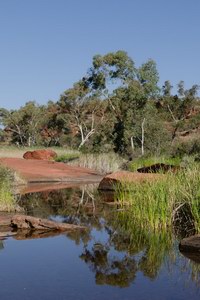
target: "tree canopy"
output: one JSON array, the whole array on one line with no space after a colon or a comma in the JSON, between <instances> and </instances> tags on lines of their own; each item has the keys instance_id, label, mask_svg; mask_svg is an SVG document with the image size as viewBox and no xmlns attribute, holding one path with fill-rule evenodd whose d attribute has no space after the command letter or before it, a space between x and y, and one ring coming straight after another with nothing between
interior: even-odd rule
<instances>
[{"instance_id":1,"label":"tree canopy","mask_svg":"<svg viewBox=\"0 0 200 300\"><path fill-rule=\"evenodd\" d=\"M45 105L38 105L35 101L30 101L20 108L13 110L0 109L1 139L1 143L14 144L21 146L41 145L46 146L65 146L86 151L98 152L113 151L126 155L139 155L171 152L176 153L187 151L188 143L197 145L200 125L200 107L198 95L199 86L194 84L191 88L186 89L183 81L178 82L177 91L173 94L174 89L170 81L166 80L160 89L159 84L159 75L155 60L149 59L137 68L133 59L124 51L120 50L102 55L94 55L91 66L81 79L70 88L61 93L60 97L54 101L50 101ZM193 138L187 139L188 135Z\"/></svg>"}]
</instances>

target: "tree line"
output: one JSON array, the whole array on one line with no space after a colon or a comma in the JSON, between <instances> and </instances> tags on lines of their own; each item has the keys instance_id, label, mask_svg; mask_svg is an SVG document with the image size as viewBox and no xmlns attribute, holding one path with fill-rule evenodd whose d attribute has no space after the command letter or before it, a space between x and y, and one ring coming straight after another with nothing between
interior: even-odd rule
<instances>
[{"instance_id":1,"label":"tree line","mask_svg":"<svg viewBox=\"0 0 200 300\"><path fill-rule=\"evenodd\" d=\"M173 87L169 80L165 81L162 87L158 87L159 75L155 61L150 59L137 68L134 62L125 51L119 51L101 55L97 55L93 57L92 65L83 78L76 82L73 86L62 93L57 101L50 101L45 105L40 105L33 101L29 101L19 109L11 110L0 108L0 123L3 127L0 132L1 143L22 146L66 146L88 152L108 152L113 151L126 155L137 155L169 153L179 155L197 153L200 149L200 144L198 140L200 127L200 103L198 95L199 85L194 85L189 89L185 89L183 80L179 82L176 93L172 93Z\"/></svg>"}]
</instances>

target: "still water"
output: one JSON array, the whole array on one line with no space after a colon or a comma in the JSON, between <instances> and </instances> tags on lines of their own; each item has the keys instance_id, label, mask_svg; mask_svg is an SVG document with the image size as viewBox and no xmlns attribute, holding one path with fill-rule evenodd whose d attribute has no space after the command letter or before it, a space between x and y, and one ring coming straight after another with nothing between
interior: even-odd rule
<instances>
[{"instance_id":1,"label":"still water","mask_svg":"<svg viewBox=\"0 0 200 300\"><path fill-rule=\"evenodd\" d=\"M20 235L0 241L0 300L36 299L45 300L64 299L68 300L119 299L168 299L172 300L187 299L200 299L200 264L185 257L178 250L178 238L173 232L161 232L153 233L146 229L137 228L134 224L126 223L128 211L124 211L119 207L107 203L108 197L98 195L94 186L87 186L74 189L70 188L55 191L29 194L20 197L20 204L27 214L75 224L83 224L87 226L88 230L84 232L75 232L67 234L54 235L50 234L43 238L31 238L31 235Z\"/></svg>"}]
</instances>

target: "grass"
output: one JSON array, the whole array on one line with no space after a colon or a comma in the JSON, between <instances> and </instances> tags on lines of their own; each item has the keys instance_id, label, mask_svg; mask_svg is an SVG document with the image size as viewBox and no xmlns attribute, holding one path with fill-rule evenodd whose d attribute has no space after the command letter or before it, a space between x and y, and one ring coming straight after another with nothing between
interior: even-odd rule
<instances>
[{"instance_id":1,"label":"grass","mask_svg":"<svg viewBox=\"0 0 200 300\"><path fill-rule=\"evenodd\" d=\"M57 156L56 161L58 162L62 162L67 163L74 160L79 158L80 156L80 154L75 152L66 152L68 153L64 153Z\"/></svg>"},{"instance_id":2,"label":"grass","mask_svg":"<svg viewBox=\"0 0 200 300\"><path fill-rule=\"evenodd\" d=\"M137 224L137 220L133 219L132 212L133 211L125 210L123 211L118 211L115 217L110 221L112 225L113 229L115 233L114 237L112 241L115 246L117 243L117 249L128 251L129 255L134 255L137 262L137 268L147 276L153 279L156 277L159 271L162 264L166 258L166 256L172 256L173 250L173 242L174 244L173 234L171 230L166 230L166 229L156 232L148 226L143 226L142 228ZM125 248L122 247L125 242ZM119 235L119 238L116 237Z\"/></svg>"},{"instance_id":3,"label":"grass","mask_svg":"<svg viewBox=\"0 0 200 300\"><path fill-rule=\"evenodd\" d=\"M12 185L15 180L15 174L4 166L0 166L0 211L4 211L9 212L18 210L18 206L17 206L13 191L12 189Z\"/></svg>"},{"instance_id":4,"label":"grass","mask_svg":"<svg viewBox=\"0 0 200 300\"><path fill-rule=\"evenodd\" d=\"M109 225L112 225L112 229L114 233L112 239L112 243L118 251L127 251L130 256L134 255L137 270L141 272L146 276L152 279L155 279L160 271L163 264L166 264L168 270L171 275L172 270L170 266L171 263L180 269L180 272L187 272L188 276L188 280L190 279L199 285L200 273L200 266L191 260L185 259L180 259L177 251L173 251L177 248L176 234L173 230L173 228L162 228L162 230L154 231L149 225L141 227L137 224L137 220L133 218L132 210L125 210L116 212L115 218L110 218Z\"/></svg>"},{"instance_id":5,"label":"grass","mask_svg":"<svg viewBox=\"0 0 200 300\"><path fill-rule=\"evenodd\" d=\"M129 202L132 217L141 228L148 226L154 230L166 229L178 223L185 226L184 222L186 215L188 225L193 225L196 232L200 232L200 165L194 165L189 168L176 174L167 174L157 181L140 183L123 183L120 185L116 186L116 197L121 203L121 204Z\"/></svg>"},{"instance_id":6,"label":"grass","mask_svg":"<svg viewBox=\"0 0 200 300\"><path fill-rule=\"evenodd\" d=\"M104 154L81 154L78 160L71 162L70 164L88 168L93 169L101 173L102 174L111 173L109 172L114 172L120 169L121 166L124 161L120 156L114 153L106 153Z\"/></svg>"}]
</instances>

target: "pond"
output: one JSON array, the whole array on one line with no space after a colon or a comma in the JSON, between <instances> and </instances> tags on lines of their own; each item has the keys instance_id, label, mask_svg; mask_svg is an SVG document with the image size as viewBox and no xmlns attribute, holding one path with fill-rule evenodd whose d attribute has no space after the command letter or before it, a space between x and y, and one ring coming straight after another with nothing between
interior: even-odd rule
<instances>
[{"instance_id":1,"label":"pond","mask_svg":"<svg viewBox=\"0 0 200 300\"><path fill-rule=\"evenodd\" d=\"M67 234L52 235L33 237L29 235L14 236L0 242L0 265L1 269L0 280L0 299L4 300L33 299L47 300L64 299L90 300L97 299L125 299L171 299L200 299L200 264L183 256L178 249L179 236L169 230L152 233L146 228L138 228L133 224L128 223L129 212L116 205L110 204L108 195L99 195L94 185L33 193L20 196L19 203L24 209L26 213L33 216L47 218L59 221L87 225L88 231L78 231Z\"/></svg>"}]
</instances>

